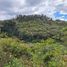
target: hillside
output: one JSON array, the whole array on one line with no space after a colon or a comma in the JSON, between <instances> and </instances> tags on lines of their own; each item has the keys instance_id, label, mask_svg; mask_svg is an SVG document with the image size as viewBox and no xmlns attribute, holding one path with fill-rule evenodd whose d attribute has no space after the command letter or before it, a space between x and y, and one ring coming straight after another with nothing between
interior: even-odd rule
<instances>
[{"instance_id":1,"label":"hillside","mask_svg":"<svg viewBox=\"0 0 67 67\"><path fill-rule=\"evenodd\" d=\"M43 15L27 15L29 16L23 15L25 16L20 15L15 18L8 20L0 21L0 60L1 58L0 63L0 67L66 67L67 65L67 60L64 59L67 59L67 58L63 57L67 55L67 22L58 20L52 20L52 19L47 17Z\"/></svg>"}]
</instances>

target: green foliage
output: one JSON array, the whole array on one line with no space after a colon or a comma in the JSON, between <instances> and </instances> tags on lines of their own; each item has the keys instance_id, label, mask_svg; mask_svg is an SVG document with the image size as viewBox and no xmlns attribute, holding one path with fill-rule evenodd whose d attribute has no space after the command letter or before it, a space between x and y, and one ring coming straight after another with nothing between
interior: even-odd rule
<instances>
[{"instance_id":1,"label":"green foliage","mask_svg":"<svg viewBox=\"0 0 67 67\"><path fill-rule=\"evenodd\" d=\"M0 23L1 27L0 26L1 32L2 32L6 33L5 32L9 35L7 36L15 36L20 39L28 42L30 42L34 41L32 42L39 41L42 39L54 38L56 40L61 41L61 35L62 37L61 33L63 33L59 30L62 30L65 26L66 28L67 23L66 22L62 23L61 21L57 22L59 21L54 21L51 19L43 15L34 15L24 16L20 15L16 18L11 20L7 20L3 21Z\"/></svg>"},{"instance_id":2,"label":"green foliage","mask_svg":"<svg viewBox=\"0 0 67 67\"><path fill-rule=\"evenodd\" d=\"M50 67L59 67L63 66L64 67L63 65L63 61L62 56L65 54L67 54L67 50L66 52L65 47L57 43L52 39L48 39L45 41L40 42L42 43L37 43L36 46L34 46L33 56L34 54L33 59L33 60L36 65L38 64L39 66L37 67L40 67L41 63L42 64L47 67L47 66ZM52 65L52 63L53 63L53 64Z\"/></svg>"},{"instance_id":3,"label":"green foliage","mask_svg":"<svg viewBox=\"0 0 67 67\"><path fill-rule=\"evenodd\" d=\"M13 58L9 63L4 65L4 67L23 67L22 62L16 58Z\"/></svg>"},{"instance_id":4,"label":"green foliage","mask_svg":"<svg viewBox=\"0 0 67 67\"><path fill-rule=\"evenodd\" d=\"M67 63L66 59L67 53L67 45L66 47L67 43L67 23L62 21L62 22L57 20L55 21L54 21L51 19L45 16L41 15L36 15L32 16L34 15L24 16L20 15L16 18L11 20L7 20L0 22L0 67L65 67L67 66L66 62Z\"/></svg>"},{"instance_id":5,"label":"green foliage","mask_svg":"<svg viewBox=\"0 0 67 67\"><path fill-rule=\"evenodd\" d=\"M56 43L56 41L50 38L44 41L43 39L41 42L33 43L24 43L22 40L22 42L19 40L15 38L16 39L12 38L1 38L0 41L0 51L1 65L2 63L1 67L5 64L6 64L6 67L11 67L9 66L14 65L14 67L18 67L18 65L21 65L20 67L22 67L22 65L22 63L24 67L25 66L30 67L28 66L33 67L31 66L35 67L39 67L43 66L43 67L45 66L48 67L46 66L50 67L55 66L60 67L65 63L63 59L62 60L63 55L66 55L67 53L66 47L63 47L65 46L58 44L60 43Z\"/></svg>"},{"instance_id":6,"label":"green foliage","mask_svg":"<svg viewBox=\"0 0 67 67\"><path fill-rule=\"evenodd\" d=\"M67 27L65 27L61 30L63 34L63 36L61 36L61 40L62 40L64 45L67 46Z\"/></svg>"}]
</instances>

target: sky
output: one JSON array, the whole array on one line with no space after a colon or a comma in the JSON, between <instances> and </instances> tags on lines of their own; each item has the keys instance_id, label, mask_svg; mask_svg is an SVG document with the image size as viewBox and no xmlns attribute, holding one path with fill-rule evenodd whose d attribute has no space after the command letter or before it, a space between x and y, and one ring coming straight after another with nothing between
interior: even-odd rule
<instances>
[{"instance_id":1,"label":"sky","mask_svg":"<svg viewBox=\"0 0 67 67\"><path fill-rule=\"evenodd\" d=\"M20 14L25 15L29 15L34 14L32 15L37 14L43 14L54 19L55 21L55 19L66 20L67 22L67 0L0 0L0 20L9 19L14 17Z\"/></svg>"}]
</instances>

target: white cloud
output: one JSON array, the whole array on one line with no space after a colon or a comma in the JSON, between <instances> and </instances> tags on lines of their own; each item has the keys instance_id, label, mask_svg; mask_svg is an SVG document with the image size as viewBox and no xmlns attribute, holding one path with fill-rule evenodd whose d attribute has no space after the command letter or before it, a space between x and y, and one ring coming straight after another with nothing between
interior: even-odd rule
<instances>
[{"instance_id":1,"label":"white cloud","mask_svg":"<svg viewBox=\"0 0 67 67\"><path fill-rule=\"evenodd\" d=\"M24 15L25 14L43 14L53 18L54 19L55 19L54 12L55 14L58 10L60 13L61 14L67 14L67 7L66 9L67 5L67 0L7 0L3 1L5 0L0 0L0 19L6 19L11 17L11 18L16 15L20 14ZM7 17L6 18L6 16L7 16ZM58 16L58 18L59 18L59 17Z\"/></svg>"}]
</instances>

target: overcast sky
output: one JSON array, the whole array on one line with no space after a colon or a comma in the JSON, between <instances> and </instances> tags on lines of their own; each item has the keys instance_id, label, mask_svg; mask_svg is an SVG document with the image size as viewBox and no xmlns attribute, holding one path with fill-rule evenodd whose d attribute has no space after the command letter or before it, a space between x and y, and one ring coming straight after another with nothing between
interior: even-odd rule
<instances>
[{"instance_id":1,"label":"overcast sky","mask_svg":"<svg viewBox=\"0 0 67 67\"><path fill-rule=\"evenodd\" d=\"M4 19L8 19L16 16L17 15L21 14L24 15L37 14L42 14L47 15L47 16L52 18L55 19L67 20L67 0L0 0L0 20Z\"/></svg>"}]
</instances>

